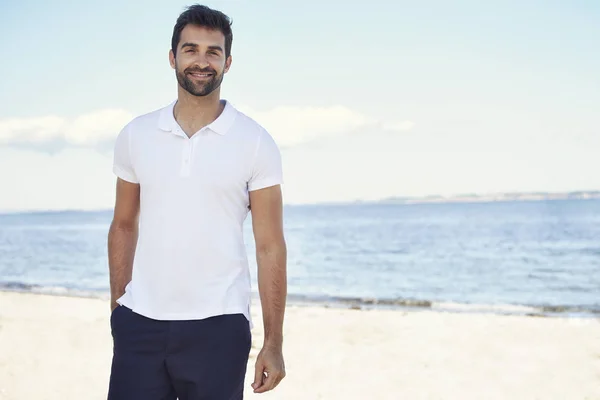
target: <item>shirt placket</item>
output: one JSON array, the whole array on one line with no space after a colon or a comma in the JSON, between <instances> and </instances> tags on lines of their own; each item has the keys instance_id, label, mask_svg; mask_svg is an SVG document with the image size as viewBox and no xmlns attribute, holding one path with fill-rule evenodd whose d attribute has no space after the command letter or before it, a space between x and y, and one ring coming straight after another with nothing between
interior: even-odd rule
<instances>
[{"instance_id":1,"label":"shirt placket","mask_svg":"<svg viewBox=\"0 0 600 400\"><path fill-rule=\"evenodd\" d=\"M191 171L191 167L193 156L194 147L196 141L192 139L186 139L182 151L181 162L180 175L186 177L190 175Z\"/></svg>"}]
</instances>

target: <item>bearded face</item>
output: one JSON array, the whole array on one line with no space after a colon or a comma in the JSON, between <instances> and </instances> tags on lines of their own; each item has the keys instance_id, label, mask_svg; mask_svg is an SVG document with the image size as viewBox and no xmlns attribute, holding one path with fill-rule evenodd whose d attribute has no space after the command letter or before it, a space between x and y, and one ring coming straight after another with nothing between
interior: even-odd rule
<instances>
[{"instance_id":1,"label":"bearded face","mask_svg":"<svg viewBox=\"0 0 600 400\"><path fill-rule=\"evenodd\" d=\"M188 25L182 30L176 56L171 51L171 65L175 68L178 84L185 90L193 96L208 96L221 86L225 73L229 70L231 58L225 56L225 37L221 32L194 25Z\"/></svg>"}]
</instances>

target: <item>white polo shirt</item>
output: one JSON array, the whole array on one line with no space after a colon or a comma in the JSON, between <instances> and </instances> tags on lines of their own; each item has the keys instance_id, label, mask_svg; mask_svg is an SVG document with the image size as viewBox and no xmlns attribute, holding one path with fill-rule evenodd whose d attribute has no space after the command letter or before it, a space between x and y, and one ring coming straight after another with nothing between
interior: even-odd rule
<instances>
[{"instance_id":1,"label":"white polo shirt","mask_svg":"<svg viewBox=\"0 0 600 400\"><path fill-rule=\"evenodd\" d=\"M271 135L255 121L237 110L226 100L224 110L215 121L188 138L174 118L173 109L176 101L164 108L136 118L124 127L116 139L114 151L114 173L123 180L140 184L140 206L139 237L133 265L132 281L127 284L125 293L117 302L146 317L161 320L177 320L200 319L223 314L243 313L252 324L250 313L251 280L243 233L243 223L249 212L249 192L282 183L282 166L280 152Z\"/></svg>"}]
</instances>

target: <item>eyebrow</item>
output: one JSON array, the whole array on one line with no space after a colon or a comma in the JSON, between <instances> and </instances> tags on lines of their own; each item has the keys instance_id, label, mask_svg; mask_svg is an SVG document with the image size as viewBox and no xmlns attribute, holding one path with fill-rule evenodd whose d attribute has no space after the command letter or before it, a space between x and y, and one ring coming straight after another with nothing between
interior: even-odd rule
<instances>
[{"instance_id":1,"label":"eyebrow","mask_svg":"<svg viewBox=\"0 0 600 400\"><path fill-rule=\"evenodd\" d=\"M181 48L190 47L196 49L199 47L198 45L194 43L187 42L183 44L182 44ZM221 52L223 52L223 50L220 46L214 45L212 46L208 46L208 49L211 50L217 50Z\"/></svg>"}]
</instances>

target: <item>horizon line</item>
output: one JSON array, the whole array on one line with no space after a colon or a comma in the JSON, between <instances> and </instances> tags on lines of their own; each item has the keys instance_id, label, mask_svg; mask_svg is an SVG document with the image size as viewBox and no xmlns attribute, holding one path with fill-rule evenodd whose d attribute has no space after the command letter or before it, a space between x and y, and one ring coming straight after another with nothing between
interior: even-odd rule
<instances>
[{"instance_id":1,"label":"horizon line","mask_svg":"<svg viewBox=\"0 0 600 400\"><path fill-rule=\"evenodd\" d=\"M522 191L471 193L461 193L446 195L436 194L416 196L405 196L399 195L383 197L378 199L356 199L333 201L300 202L284 203L283 206L322 206L389 203L404 204L450 204L476 202L502 202L515 201L519 202L551 200L581 200L600 199L600 189L592 189L590 190L550 191ZM68 208L42 209L0 210L0 215L57 213L80 212L111 212L113 207L105 208ZM592 197L580 197L588 195Z\"/></svg>"}]
</instances>

